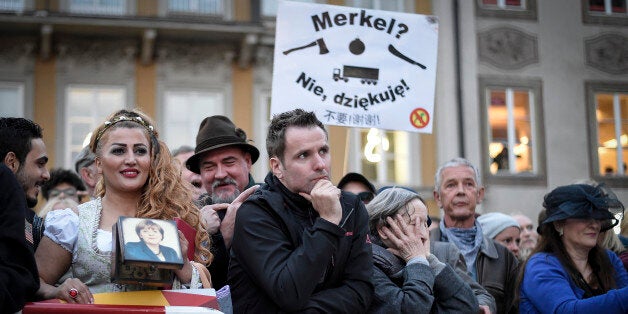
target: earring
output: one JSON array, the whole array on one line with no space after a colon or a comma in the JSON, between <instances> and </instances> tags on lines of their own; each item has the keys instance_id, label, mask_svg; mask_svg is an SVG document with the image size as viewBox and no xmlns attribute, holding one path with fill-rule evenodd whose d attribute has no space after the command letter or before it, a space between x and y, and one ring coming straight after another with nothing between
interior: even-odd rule
<instances>
[{"instance_id":1,"label":"earring","mask_svg":"<svg viewBox=\"0 0 628 314\"><path fill-rule=\"evenodd\" d=\"M558 228L557 231L560 237L561 236L562 238L563 234L563 228Z\"/></svg>"}]
</instances>

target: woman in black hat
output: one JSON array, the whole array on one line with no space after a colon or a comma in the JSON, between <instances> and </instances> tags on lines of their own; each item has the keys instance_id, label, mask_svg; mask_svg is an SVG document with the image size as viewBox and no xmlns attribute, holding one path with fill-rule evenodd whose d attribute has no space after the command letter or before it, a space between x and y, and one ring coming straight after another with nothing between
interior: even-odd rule
<instances>
[{"instance_id":1,"label":"woman in black hat","mask_svg":"<svg viewBox=\"0 0 628 314\"><path fill-rule=\"evenodd\" d=\"M520 282L520 313L628 313L628 275L618 257L612 252L599 247L597 239L601 231L609 230L619 222L612 213L623 213L624 206L615 198L610 197L601 188L583 184L558 187L545 196L543 205L547 215L538 229L542 236L532 255L524 267Z\"/></svg>"}]
</instances>

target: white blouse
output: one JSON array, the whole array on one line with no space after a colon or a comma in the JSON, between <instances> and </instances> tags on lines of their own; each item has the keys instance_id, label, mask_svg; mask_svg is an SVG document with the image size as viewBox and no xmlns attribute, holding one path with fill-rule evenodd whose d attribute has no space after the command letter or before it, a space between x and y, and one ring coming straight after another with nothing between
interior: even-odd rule
<instances>
[{"instance_id":1,"label":"white blouse","mask_svg":"<svg viewBox=\"0 0 628 314\"><path fill-rule=\"evenodd\" d=\"M77 246L79 217L72 209L67 208L60 210L55 210L50 212L46 215L44 235L61 246L66 250L72 253L74 262L77 255ZM99 229L97 231L97 238L96 240L98 249L102 252L111 252L113 247L112 232Z\"/></svg>"}]
</instances>

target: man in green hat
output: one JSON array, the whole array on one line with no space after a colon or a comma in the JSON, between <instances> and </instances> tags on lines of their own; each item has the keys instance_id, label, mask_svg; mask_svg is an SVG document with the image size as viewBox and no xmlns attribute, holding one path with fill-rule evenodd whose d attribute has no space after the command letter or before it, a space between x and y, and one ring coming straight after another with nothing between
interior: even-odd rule
<instances>
[{"instance_id":1,"label":"man in green hat","mask_svg":"<svg viewBox=\"0 0 628 314\"><path fill-rule=\"evenodd\" d=\"M232 241L236 213L241 203L249 197L257 187L250 173L251 167L257 160L259 156L259 150L248 142L245 131L235 126L230 119L224 116L217 115L205 118L201 123L197 137L194 153L186 162L186 167L191 171L200 175L207 194L202 194L199 200L202 216L208 219L216 211L221 221L219 231L212 236L212 245L211 250L214 255L214 259L208 268L211 274L213 287L217 290L226 285L229 257L228 251Z\"/></svg>"}]
</instances>

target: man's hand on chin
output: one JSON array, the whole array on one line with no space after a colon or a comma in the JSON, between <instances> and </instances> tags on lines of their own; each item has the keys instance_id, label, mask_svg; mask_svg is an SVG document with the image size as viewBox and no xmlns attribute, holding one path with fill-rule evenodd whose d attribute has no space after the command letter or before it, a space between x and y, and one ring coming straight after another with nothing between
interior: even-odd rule
<instances>
[{"instance_id":1,"label":"man's hand on chin","mask_svg":"<svg viewBox=\"0 0 628 314\"><path fill-rule=\"evenodd\" d=\"M340 201L341 190L332 184L331 181L324 179L320 179L314 186L309 194L303 192L299 192L300 195L310 201L314 209L319 213L320 217L337 225L339 224L342 217L342 209Z\"/></svg>"}]
</instances>

